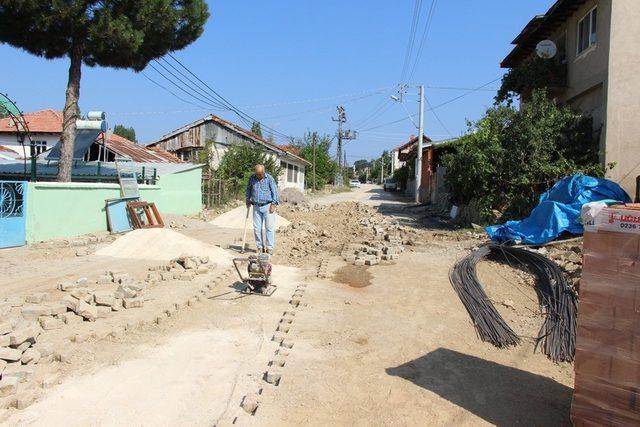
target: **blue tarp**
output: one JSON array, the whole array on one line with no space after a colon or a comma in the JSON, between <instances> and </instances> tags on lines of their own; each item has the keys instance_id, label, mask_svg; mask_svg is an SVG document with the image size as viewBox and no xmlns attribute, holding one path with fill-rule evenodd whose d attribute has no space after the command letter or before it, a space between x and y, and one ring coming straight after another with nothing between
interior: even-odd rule
<instances>
[{"instance_id":1,"label":"blue tarp","mask_svg":"<svg viewBox=\"0 0 640 427\"><path fill-rule=\"evenodd\" d=\"M621 203L627 203L631 200L624 190L617 184L608 180L579 174L561 179L548 191L540 196L539 205L535 207L528 218L518 221L509 221L502 225L487 226L486 230L492 240L502 242L511 242L538 245L546 243L555 239L564 231L578 236L584 233L583 225L579 222L582 206L586 203L605 200L611 200Z\"/></svg>"}]
</instances>

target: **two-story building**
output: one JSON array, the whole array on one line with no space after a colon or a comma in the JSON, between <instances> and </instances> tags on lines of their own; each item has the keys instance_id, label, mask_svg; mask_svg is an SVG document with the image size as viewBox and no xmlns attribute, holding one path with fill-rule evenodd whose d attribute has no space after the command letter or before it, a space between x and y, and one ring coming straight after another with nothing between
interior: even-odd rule
<instances>
[{"instance_id":1,"label":"two-story building","mask_svg":"<svg viewBox=\"0 0 640 427\"><path fill-rule=\"evenodd\" d=\"M212 114L181 127L163 136L157 140L147 145L149 147L157 147L174 154L185 161L197 161L199 154L205 149L211 150L210 162L213 169L217 168L228 147L232 145L250 144L262 147L266 153L278 161L282 169L282 173L278 178L278 184L280 188L294 187L304 192L306 167L311 164L296 154L290 147L277 145L270 142L258 135L233 123Z\"/></svg>"},{"instance_id":2,"label":"two-story building","mask_svg":"<svg viewBox=\"0 0 640 427\"><path fill-rule=\"evenodd\" d=\"M544 40L554 41L557 47L556 60L561 62L566 70L565 84L554 88L553 95L559 104L569 106L592 117L595 129L600 135L601 162L605 165L614 164L614 168L608 173L608 177L617 182L632 196L636 190L636 183L640 174L640 79L637 74L640 69L640 52L636 45L640 37L640 0L558 0L545 14L534 17L512 43L516 46L501 63L502 68L516 68L534 55L537 44Z\"/></svg>"}]
</instances>

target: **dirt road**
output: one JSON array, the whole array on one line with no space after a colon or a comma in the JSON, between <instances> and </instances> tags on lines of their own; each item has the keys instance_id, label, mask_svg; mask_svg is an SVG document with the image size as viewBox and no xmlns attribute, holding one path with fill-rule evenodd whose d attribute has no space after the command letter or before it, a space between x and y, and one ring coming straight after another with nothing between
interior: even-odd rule
<instances>
[{"instance_id":1,"label":"dirt road","mask_svg":"<svg viewBox=\"0 0 640 427\"><path fill-rule=\"evenodd\" d=\"M516 324L526 343L516 348L500 350L478 341L465 311L449 284L448 273L453 263L478 242L463 233L425 227L424 212L408 207L399 197L370 185L356 190L313 200L327 207L322 221L331 220L332 203L356 200L401 223L416 226L422 238L391 263L351 268L334 251L318 252L327 278L318 278L318 259L309 257L297 267L275 266L275 281L279 287L273 297L242 297L235 292L233 275L212 272L217 279L208 297L192 303L160 323L149 321L146 306L136 318L141 323L123 333L103 336L99 321L92 326L93 336L85 341L69 343L62 334L52 342L64 345L71 354L46 369L57 378L38 388L38 401L22 410L10 408L4 414L4 425L391 425L561 425L567 422L571 395L572 365L555 365L540 354L534 354L531 337L537 332L535 292L524 285L519 275L499 265L484 263L479 273L493 300L514 302L499 309L508 320ZM223 248L237 233L198 221L185 220L180 233ZM73 270L73 257L59 254L61 270L49 265L43 271L46 275L63 276ZM166 283L188 296L215 279L206 276L193 283ZM293 226L287 233L296 233L302 217L309 224L321 216L311 211L290 213ZM258 409L250 415L240 404L256 399ZM44 289L47 281L30 271L38 290ZM20 265L14 265L5 279L9 284L19 273ZM90 261L84 258L78 267L86 273ZM28 293L28 284L20 285L16 292ZM108 268L107 261L100 259L100 268ZM108 321L116 325L119 313ZM287 250L285 238L281 250Z\"/></svg>"}]
</instances>

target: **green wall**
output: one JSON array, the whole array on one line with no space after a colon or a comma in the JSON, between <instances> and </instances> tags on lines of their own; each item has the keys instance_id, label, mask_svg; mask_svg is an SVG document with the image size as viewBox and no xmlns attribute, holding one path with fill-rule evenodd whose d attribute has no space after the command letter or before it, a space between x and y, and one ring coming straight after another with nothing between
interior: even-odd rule
<instances>
[{"instance_id":1,"label":"green wall","mask_svg":"<svg viewBox=\"0 0 640 427\"><path fill-rule=\"evenodd\" d=\"M28 243L59 238L65 238L107 230L107 223L105 207L105 200L120 198L120 188L118 184L106 183L78 183L37 182L28 184L26 234ZM186 215L197 214L201 209L201 167L185 171L161 176L157 185L140 185L141 200L155 202L161 214L171 214Z\"/></svg>"}]
</instances>

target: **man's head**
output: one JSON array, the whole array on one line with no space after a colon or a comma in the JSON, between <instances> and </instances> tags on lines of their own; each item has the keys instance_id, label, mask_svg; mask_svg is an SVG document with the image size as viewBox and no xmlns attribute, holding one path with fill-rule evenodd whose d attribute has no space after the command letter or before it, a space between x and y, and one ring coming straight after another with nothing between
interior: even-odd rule
<instances>
[{"instance_id":1,"label":"man's head","mask_svg":"<svg viewBox=\"0 0 640 427\"><path fill-rule=\"evenodd\" d=\"M256 164L255 167L255 174L258 179L262 179L265 175L265 169L264 165L260 164Z\"/></svg>"}]
</instances>

